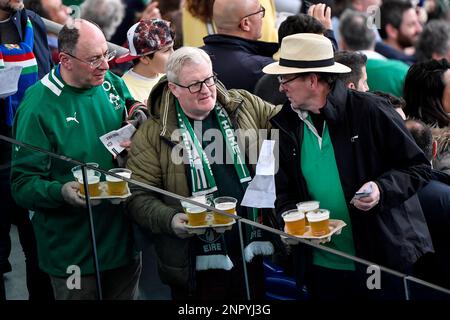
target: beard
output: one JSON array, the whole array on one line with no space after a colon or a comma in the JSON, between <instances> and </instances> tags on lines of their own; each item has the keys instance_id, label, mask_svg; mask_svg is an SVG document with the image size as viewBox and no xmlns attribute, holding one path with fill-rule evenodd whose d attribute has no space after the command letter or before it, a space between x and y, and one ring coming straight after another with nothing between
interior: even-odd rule
<instances>
[{"instance_id":1,"label":"beard","mask_svg":"<svg viewBox=\"0 0 450 320\"><path fill-rule=\"evenodd\" d=\"M8 0L4 1L0 0L0 10L11 13L14 13L23 9L24 7L23 1L12 0Z\"/></svg>"},{"instance_id":2,"label":"beard","mask_svg":"<svg viewBox=\"0 0 450 320\"><path fill-rule=\"evenodd\" d=\"M417 38L417 34L413 37L409 37L400 31L399 31L397 39L398 46L399 45L402 49L414 46L415 43Z\"/></svg>"}]
</instances>

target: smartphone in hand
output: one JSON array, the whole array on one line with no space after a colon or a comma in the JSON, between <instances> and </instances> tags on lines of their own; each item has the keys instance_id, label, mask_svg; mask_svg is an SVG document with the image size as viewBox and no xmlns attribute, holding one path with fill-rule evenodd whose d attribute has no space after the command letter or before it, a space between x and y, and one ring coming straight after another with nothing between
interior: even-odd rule
<instances>
[{"instance_id":1,"label":"smartphone in hand","mask_svg":"<svg viewBox=\"0 0 450 320\"><path fill-rule=\"evenodd\" d=\"M358 199L369 196L372 192L372 185L368 185L370 186L364 190L355 193L355 194L353 198L356 199Z\"/></svg>"}]
</instances>

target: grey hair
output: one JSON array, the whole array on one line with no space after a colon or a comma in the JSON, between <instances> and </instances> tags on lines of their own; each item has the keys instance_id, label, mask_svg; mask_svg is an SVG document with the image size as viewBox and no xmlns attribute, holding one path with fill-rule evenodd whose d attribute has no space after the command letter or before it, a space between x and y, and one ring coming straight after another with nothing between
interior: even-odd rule
<instances>
[{"instance_id":1,"label":"grey hair","mask_svg":"<svg viewBox=\"0 0 450 320\"><path fill-rule=\"evenodd\" d=\"M364 13L358 12L350 9L346 9L342 14L340 20L340 25L339 29L340 33L348 48L353 51L364 50L372 49L375 43L376 37L373 29L368 27L368 17Z\"/></svg>"},{"instance_id":2,"label":"grey hair","mask_svg":"<svg viewBox=\"0 0 450 320\"><path fill-rule=\"evenodd\" d=\"M447 56L447 52L450 48L450 22L443 20L432 20L425 26L420 36L416 46L416 56L419 62L426 61L432 59L433 52L443 56Z\"/></svg>"},{"instance_id":3,"label":"grey hair","mask_svg":"<svg viewBox=\"0 0 450 320\"><path fill-rule=\"evenodd\" d=\"M166 67L166 71L167 79L172 82L178 82L181 69L186 65L190 65L192 64L197 65L203 62L206 62L210 65L212 65L211 60L208 54L204 50L194 47L181 47L175 51L170 56L167 62Z\"/></svg>"},{"instance_id":4,"label":"grey hair","mask_svg":"<svg viewBox=\"0 0 450 320\"><path fill-rule=\"evenodd\" d=\"M121 0L87 0L82 3L81 8L81 17L92 22L96 23L103 32L107 40L110 40L116 31L118 27L122 21L125 15L125 6Z\"/></svg>"}]
</instances>

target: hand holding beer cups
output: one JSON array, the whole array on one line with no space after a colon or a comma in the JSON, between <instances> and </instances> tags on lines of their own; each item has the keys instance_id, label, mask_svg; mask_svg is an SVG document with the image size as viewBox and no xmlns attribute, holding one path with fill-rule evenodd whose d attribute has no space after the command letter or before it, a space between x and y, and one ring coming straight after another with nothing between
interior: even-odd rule
<instances>
[{"instance_id":1,"label":"hand holding beer cups","mask_svg":"<svg viewBox=\"0 0 450 320\"><path fill-rule=\"evenodd\" d=\"M188 219L187 215L184 213L178 213L173 216L171 223L171 227L177 237L182 238L182 239L187 238L193 236L193 234L188 233L186 226Z\"/></svg>"},{"instance_id":2,"label":"hand holding beer cups","mask_svg":"<svg viewBox=\"0 0 450 320\"><path fill-rule=\"evenodd\" d=\"M353 198L350 203L354 205L357 208L363 211L367 211L371 209L377 205L380 199L380 192L377 184L373 181L369 181L362 186L355 194ZM362 195L363 196L357 196Z\"/></svg>"}]
</instances>

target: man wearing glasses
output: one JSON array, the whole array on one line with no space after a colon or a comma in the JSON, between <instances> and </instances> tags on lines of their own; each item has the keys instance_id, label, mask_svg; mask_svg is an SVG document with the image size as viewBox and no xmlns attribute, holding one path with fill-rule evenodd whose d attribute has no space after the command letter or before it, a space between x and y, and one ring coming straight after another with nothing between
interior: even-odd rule
<instances>
[{"instance_id":1,"label":"man wearing glasses","mask_svg":"<svg viewBox=\"0 0 450 320\"><path fill-rule=\"evenodd\" d=\"M215 0L213 10L213 19L217 29L218 33L204 38L205 45L203 48L211 57L213 68L221 82L229 89L244 89L252 93L256 83L263 75L262 68L268 64L274 61L272 57L278 49L278 45L273 43L258 41L261 37L261 33L265 9L258 0Z\"/></svg>"},{"instance_id":2,"label":"man wearing glasses","mask_svg":"<svg viewBox=\"0 0 450 320\"><path fill-rule=\"evenodd\" d=\"M100 168L107 170L114 167L113 159L98 137L120 127L125 117L125 99L132 98L122 80L108 71L108 61L114 57L114 52L108 51L106 40L100 29L86 20L76 20L73 24L64 26L58 37L61 63L36 84L28 90L15 118L13 133L17 140L84 162L97 162ZM79 185L74 180L71 171L72 163L48 158L45 154L17 147L13 150L12 171L12 193L17 203L35 212L32 221L36 235L41 269L50 275L56 299L95 299L97 295L92 248L89 242L89 224L85 200L79 196ZM129 223L121 206L105 201L92 208L97 242L98 262L102 278L103 298L108 299L133 299L140 268L133 246ZM80 286L68 286L74 267L81 273Z\"/></svg>"},{"instance_id":3,"label":"man wearing glasses","mask_svg":"<svg viewBox=\"0 0 450 320\"><path fill-rule=\"evenodd\" d=\"M269 120L278 112L278 108L243 90L227 90L217 79L213 72L210 58L202 49L183 46L172 54L167 63L167 78L163 78L152 91L148 101L150 120L143 124L135 135L127 165L133 172L132 179L187 197L201 194L214 198L220 196L234 197L240 204L250 178L251 169L246 160L250 155L251 144L257 143L261 133L258 129L270 129ZM188 232L186 215L177 199L165 197L136 186L132 188L132 195L127 203L127 209L137 223L153 235L158 256L158 269L162 281L171 286L173 299L245 299L245 291L238 233L236 227L224 234L215 233L210 227L204 235L194 236ZM269 249L263 253L273 252L273 247L269 240L262 234L246 240L246 246L252 254L247 261L251 299L264 298L264 279L262 265L262 251L254 252L248 244L258 240L260 249ZM250 133L250 142L241 147L235 143L239 140L238 128L241 133ZM237 214L250 219L251 209L237 205Z\"/></svg>"}]
</instances>

